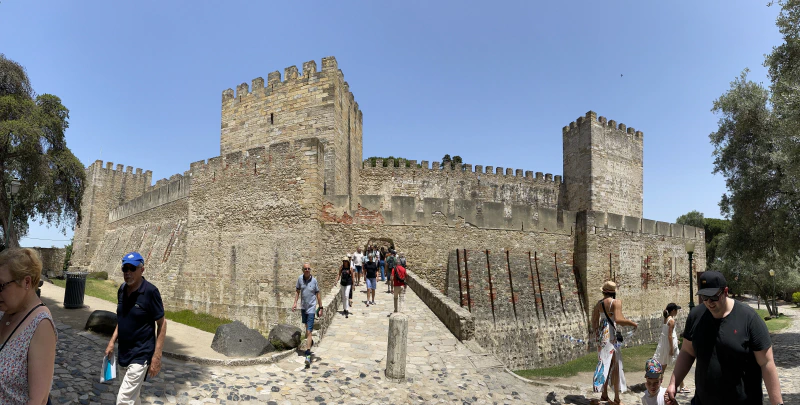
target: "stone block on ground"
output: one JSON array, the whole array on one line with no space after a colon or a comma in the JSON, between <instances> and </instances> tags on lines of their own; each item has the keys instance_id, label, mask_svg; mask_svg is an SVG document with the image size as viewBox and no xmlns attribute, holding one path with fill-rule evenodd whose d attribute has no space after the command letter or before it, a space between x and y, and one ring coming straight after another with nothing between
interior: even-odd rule
<instances>
[{"instance_id":1,"label":"stone block on ground","mask_svg":"<svg viewBox=\"0 0 800 405\"><path fill-rule=\"evenodd\" d=\"M276 349L281 350L292 349L298 347L301 341L302 333L302 329L296 326L285 324L279 324L270 331L268 338L269 341Z\"/></svg>"},{"instance_id":2,"label":"stone block on ground","mask_svg":"<svg viewBox=\"0 0 800 405\"><path fill-rule=\"evenodd\" d=\"M91 313L83 329L109 336L112 335L117 325L117 315L113 312L101 310L96 310Z\"/></svg>"},{"instance_id":3,"label":"stone block on ground","mask_svg":"<svg viewBox=\"0 0 800 405\"><path fill-rule=\"evenodd\" d=\"M235 321L231 323L219 326L217 329L211 345L212 349L229 357L258 357L272 350L272 346L269 342L259 331L249 328L239 321Z\"/></svg>"}]
</instances>

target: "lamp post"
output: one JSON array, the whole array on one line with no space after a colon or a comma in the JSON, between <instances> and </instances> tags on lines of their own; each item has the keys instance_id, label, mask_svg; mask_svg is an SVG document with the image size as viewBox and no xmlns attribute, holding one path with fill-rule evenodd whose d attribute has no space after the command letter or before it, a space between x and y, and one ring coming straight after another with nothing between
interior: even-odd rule
<instances>
[{"instance_id":1,"label":"lamp post","mask_svg":"<svg viewBox=\"0 0 800 405\"><path fill-rule=\"evenodd\" d=\"M690 297L689 306L690 311L695 306L693 298L693 269L692 264L693 254L695 247L695 242L691 240L685 243L685 248L688 254L689 264L689 282L690 292L689 299Z\"/></svg>"},{"instance_id":2,"label":"lamp post","mask_svg":"<svg viewBox=\"0 0 800 405\"><path fill-rule=\"evenodd\" d=\"M9 195L9 212L7 229L5 231L5 247L8 248L10 244L10 234L13 222L12 218L13 212L13 203L14 197L18 192L19 188L21 184L18 178L13 177L11 182L7 187L7 191Z\"/></svg>"},{"instance_id":3,"label":"lamp post","mask_svg":"<svg viewBox=\"0 0 800 405\"><path fill-rule=\"evenodd\" d=\"M773 303L774 316L778 317L778 313L776 305L776 301L775 280L775 271L770 269L769 274L773 281L773 296L772 305Z\"/></svg>"}]
</instances>

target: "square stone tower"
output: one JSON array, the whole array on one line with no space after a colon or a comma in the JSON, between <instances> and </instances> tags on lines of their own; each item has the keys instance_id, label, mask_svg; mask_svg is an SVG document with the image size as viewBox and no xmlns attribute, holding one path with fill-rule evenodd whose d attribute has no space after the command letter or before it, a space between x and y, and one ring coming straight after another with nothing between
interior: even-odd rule
<instances>
[{"instance_id":1,"label":"square stone tower","mask_svg":"<svg viewBox=\"0 0 800 405\"><path fill-rule=\"evenodd\" d=\"M301 75L296 66L285 68L283 80L279 71L269 73L266 84L262 78L253 79L250 87L245 82L237 86L236 93L230 88L222 92L222 109L220 155L225 155L279 142L315 137L325 144L324 169L324 195L355 195L362 158L362 114L334 57L324 57L322 61L322 68L319 72L315 61L304 62Z\"/></svg>"},{"instance_id":2,"label":"square stone tower","mask_svg":"<svg viewBox=\"0 0 800 405\"><path fill-rule=\"evenodd\" d=\"M585 116L578 119L563 128L563 171L566 190L566 206L569 211L594 210L641 218L643 213L643 133L625 125L602 117L598 118L595 112L589 111Z\"/></svg>"}]
</instances>

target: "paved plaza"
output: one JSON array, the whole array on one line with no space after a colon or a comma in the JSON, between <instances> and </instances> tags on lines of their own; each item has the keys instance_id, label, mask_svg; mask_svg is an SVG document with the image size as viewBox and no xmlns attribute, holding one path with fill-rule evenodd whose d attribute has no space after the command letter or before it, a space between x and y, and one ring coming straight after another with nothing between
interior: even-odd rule
<instances>
[{"instance_id":1,"label":"paved plaza","mask_svg":"<svg viewBox=\"0 0 800 405\"><path fill-rule=\"evenodd\" d=\"M406 312L409 316L408 364L406 380L397 383L384 377L389 319L392 308L392 296L383 292L377 292L377 305L366 307L361 285L354 294L353 314L347 319L338 315L320 344L314 347L314 362L309 370L304 369L303 357L294 354L274 364L234 367L210 366L164 358L162 372L145 383L142 404L229 404L233 403L270 404L421 404L450 403L489 404L585 404L592 396L588 379L577 388L573 379L532 384L509 374L494 357L458 341L409 288L406 300ZM57 321L59 336L52 400L56 404L109 404L114 402L119 383L101 384L98 380L98 371L107 338L78 330ZM800 322L795 322L791 329L773 336L785 403L800 403ZM630 393L623 396L623 403L636 404L641 394ZM640 383L637 370L626 370L630 384ZM786 306L781 309L797 318L800 312ZM688 403L689 396L683 395L681 403Z\"/></svg>"}]
</instances>

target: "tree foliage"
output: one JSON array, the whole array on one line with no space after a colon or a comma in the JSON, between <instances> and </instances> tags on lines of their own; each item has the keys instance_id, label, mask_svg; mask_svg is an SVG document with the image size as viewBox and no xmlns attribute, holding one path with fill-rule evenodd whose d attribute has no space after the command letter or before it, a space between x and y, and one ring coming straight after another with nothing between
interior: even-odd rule
<instances>
[{"instance_id":1,"label":"tree foliage","mask_svg":"<svg viewBox=\"0 0 800 405\"><path fill-rule=\"evenodd\" d=\"M377 159L383 159L382 167L388 167L389 159L393 159L393 167L400 167L400 163L401 159L405 161L405 167L410 168L411 166L410 160L404 158L391 156L385 157L377 157L375 156L367 158L368 162L367 167L376 167L377 163ZM419 163L417 166L420 167Z\"/></svg>"},{"instance_id":2,"label":"tree foliage","mask_svg":"<svg viewBox=\"0 0 800 405\"><path fill-rule=\"evenodd\" d=\"M800 121L800 0L786 0L775 3L782 7L776 24L785 41L766 56L765 65L768 69L770 82L769 87L747 80L747 69L731 85L730 89L714 102L713 112L720 114L719 129L709 136L715 148L715 172L724 175L728 189L720 203L723 214L731 220L728 244L756 260L775 254L794 256L800 251L800 233L796 232L800 223Z\"/></svg>"},{"instance_id":3,"label":"tree foliage","mask_svg":"<svg viewBox=\"0 0 800 405\"><path fill-rule=\"evenodd\" d=\"M69 112L57 96L49 94L36 95L24 67L0 54L0 221L4 234L10 235L10 246L18 246L18 239L27 233L29 219L36 219L65 231L81 222L80 208L85 180L84 167L66 145L65 132L68 127ZM7 190L13 177L19 178L22 184L13 200L13 211L9 219L11 204Z\"/></svg>"},{"instance_id":4,"label":"tree foliage","mask_svg":"<svg viewBox=\"0 0 800 405\"><path fill-rule=\"evenodd\" d=\"M677 224L693 226L699 228L704 228L704 214L694 210L686 214L682 215L675 220Z\"/></svg>"},{"instance_id":5,"label":"tree foliage","mask_svg":"<svg viewBox=\"0 0 800 405\"><path fill-rule=\"evenodd\" d=\"M449 154L445 154L442 159L441 168L445 168L448 165L450 169L463 168L463 162L462 158L458 155L453 156L452 159Z\"/></svg>"}]
</instances>

